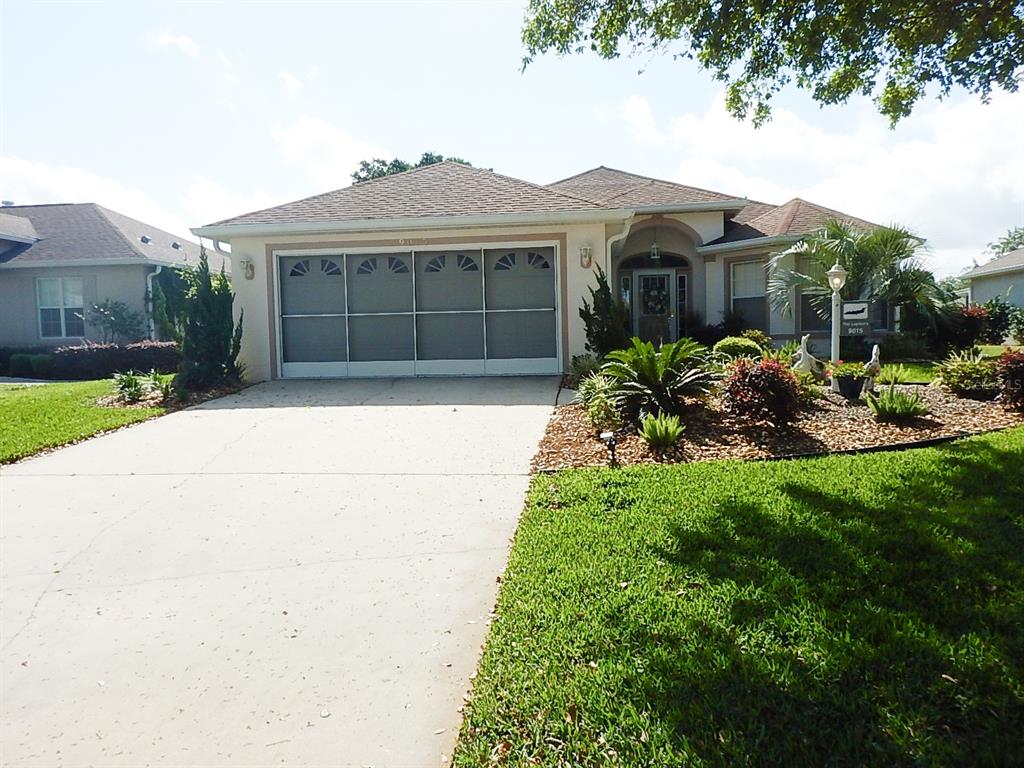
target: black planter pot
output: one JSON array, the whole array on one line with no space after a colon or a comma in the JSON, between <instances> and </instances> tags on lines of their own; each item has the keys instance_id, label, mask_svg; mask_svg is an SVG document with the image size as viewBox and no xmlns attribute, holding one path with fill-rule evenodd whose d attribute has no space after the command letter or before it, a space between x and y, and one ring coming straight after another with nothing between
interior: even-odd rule
<instances>
[{"instance_id":1,"label":"black planter pot","mask_svg":"<svg viewBox=\"0 0 1024 768\"><path fill-rule=\"evenodd\" d=\"M836 376L839 393L849 400L854 400L859 399L863 386L865 378L861 376Z\"/></svg>"}]
</instances>

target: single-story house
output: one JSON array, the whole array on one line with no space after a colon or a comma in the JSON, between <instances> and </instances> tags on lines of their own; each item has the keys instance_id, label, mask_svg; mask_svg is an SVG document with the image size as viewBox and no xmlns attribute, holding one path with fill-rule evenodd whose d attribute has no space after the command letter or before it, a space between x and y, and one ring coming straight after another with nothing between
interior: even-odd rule
<instances>
[{"instance_id":1,"label":"single-story house","mask_svg":"<svg viewBox=\"0 0 1024 768\"><path fill-rule=\"evenodd\" d=\"M233 259L237 308L245 313L242 356L249 376L255 380L296 377L392 376L446 374L553 374L567 369L573 356L585 352L585 331L578 311L595 282L595 268L604 267L615 290L629 306L634 333L649 340L674 340L699 323L719 323L725 313L741 314L747 326L761 328L777 339L791 339L806 331L826 332L816 314L798 309L791 318L772 311L766 298L766 261L773 254L835 217L869 228L872 224L800 199L775 205L602 167L544 186L446 161L192 229Z\"/></svg>"},{"instance_id":2,"label":"single-story house","mask_svg":"<svg viewBox=\"0 0 1024 768\"><path fill-rule=\"evenodd\" d=\"M87 309L106 300L121 302L147 318L151 277L164 267L196 265L199 259L200 245L93 203L4 206L0 209L0 346L55 346L102 340L101 331L87 321ZM221 255L210 254L211 269L218 269L226 262Z\"/></svg>"},{"instance_id":3,"label":"single-story house","mask_svg":"<svg viewBox=\"0 0 1024 768\"><path fill-rule=\"evenodd\" d=\"M1024 306L1024 247L1008 253L973 268L962 276L968 286L970 302L979 304L987 302L990 298L999 297L1016 306Z\"/></svg>"}]
</instances>

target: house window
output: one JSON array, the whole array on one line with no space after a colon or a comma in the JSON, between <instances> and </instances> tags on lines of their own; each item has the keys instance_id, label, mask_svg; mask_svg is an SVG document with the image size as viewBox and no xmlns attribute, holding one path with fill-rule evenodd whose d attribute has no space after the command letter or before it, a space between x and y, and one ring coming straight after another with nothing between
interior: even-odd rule
<instances>
[{"instance_id":1,"label":"house window","mask_svg":"<svg viewBox=\"0 0 1024 768\"><path fill-rule=\"evenodd\" d=\"M40 331L41 338L81 338L85 336L83 285L81 278L41 278L36 281Z\"/></svg>"},{"instance_id":2,"label":"house window","mask_svg":"<svg viewBox=\"0 0 1024 768\"><path fill-rule=\"evenodd\" d=\"M824 317L820 315L811 295L801 291L799 299L800 329L802 333L819 332L828 332L831 328L830 308L831 304L826 294L825 300L828 314ZM801 258L799 265L799 271L812 279L816 283L824 285L827 281L825 267L817 260Z\"/></svg>"},{"instance_id":3,"label":"house window","mask_svg":"<svg viewBox=\"0 0 1024 768\"><path fill-rule=\"evenodd\" d=\"M731 264L731 311L740 317L745 327L768 331L766 293L766 278L764 264L760 261L750 261Z\"/></svg>"},{"instance_id":4,"label":"house window","mask_svg":"<svg viewBox=\"0 0 1024 768\"><path fill-rule=\"evenodd\" d=\"M677 332L677 338L685 338L687 331L686 323L688 310L687 299L687 276L684 272L676 275L677 288L676 291L676 310Z\"/></svg>"},{"instance_id":5,"label":"house window","mask_svg":"<svg viewBox=\"0 0 1024 768\"><path fill-rule=\"evenodd\" d=\"M872 330L891 330L891 318L892 314L889 302L885 301L872 302L869 307L870 322Z\"/></svg>"}]
</instances>

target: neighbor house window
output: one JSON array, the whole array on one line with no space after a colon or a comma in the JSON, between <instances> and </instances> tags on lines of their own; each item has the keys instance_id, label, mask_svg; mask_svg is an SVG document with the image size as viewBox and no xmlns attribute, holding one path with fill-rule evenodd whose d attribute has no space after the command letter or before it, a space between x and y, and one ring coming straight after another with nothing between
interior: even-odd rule
<instances>
[{"instance_id":1,"label":"neighbor house window","mask_svg":"<svg viewBox=\"0 0 1024 768\"><path fill-rule=\"evenodd\" d=\"M731 267L731 309L733 313L740 316L746 328L754 328L768 332L768 323L766 297L766 276L764 264L760 261L736 262Z\"/></svg>"},{"instance_id":2,"label":"neighbor house window","mask_svg":"<svg viewBox=\"0 0 1024 768\"><path fill-rule=\"evenodd\" d=\"M82 279L77 278L41 278L36 281L40 332L42 338L80 338L85 336L83 289Z\"/></svg>"}]
</instances>

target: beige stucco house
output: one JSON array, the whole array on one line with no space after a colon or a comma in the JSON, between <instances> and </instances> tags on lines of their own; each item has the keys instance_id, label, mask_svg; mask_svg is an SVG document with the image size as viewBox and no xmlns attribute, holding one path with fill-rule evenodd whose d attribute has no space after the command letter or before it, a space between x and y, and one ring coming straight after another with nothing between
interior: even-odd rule
<instances>
[{"instance_id":1,"label":"beige stucco house","mask_svg":"<svg viewBox=\"0 0 1024 768\"><path fill-rule=\"evenodd\" d=\"M1016 306L1024 307L1024 249L1018 249L973 268L962 276L968 285L969 301L973 303L982 304L995 297L999 297Z\"/></svg>"},{"instance_id":2,"label":"beige stucco house","mask_svg":"<svg viewBox=\"0 0 1024 768\"><path fill-rule=\"evenodd\" d=\"M147 318L147 300L151 277L163 267L195 265L199 257L199 245L93 203L16 206L6 205L0 209L0 346L15 347L59 346L101 340L101 331L87 322L87 311L95 302L118 301ZM225 261L216 253L211 259L211 268L217 269Z\"/></svg>"},{"instance_id":3,"label":"beige stucco house","mask_svg":"<svg viewBox=\"0 0 1024 768\"><path fill-rule=\"evenodd\" d=\"M594 284L596 267L605 268L615 290L630 307L634 333L650 340L673 340L699 324L721 322L724 312L741 314L747 326L760 328L780 339L791 338L821 321L805 311L789 318L772 312L765 297L765 265L770 255L834 218L870 224L798 199L778 206L602 167L544 186L447 161L193 229L232 257L237 308L245 313L242 357L251 378L441 375L548 374L566 370L573 356L585 352L586 338L578 310Z\"/></svg>"}]
</instances>

